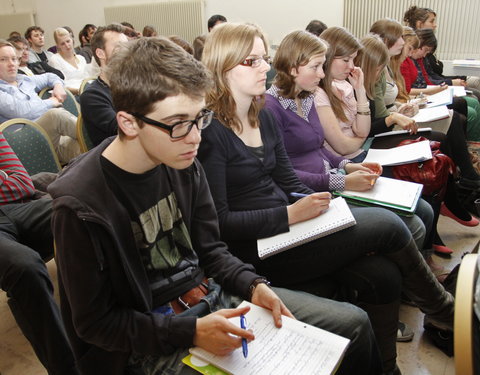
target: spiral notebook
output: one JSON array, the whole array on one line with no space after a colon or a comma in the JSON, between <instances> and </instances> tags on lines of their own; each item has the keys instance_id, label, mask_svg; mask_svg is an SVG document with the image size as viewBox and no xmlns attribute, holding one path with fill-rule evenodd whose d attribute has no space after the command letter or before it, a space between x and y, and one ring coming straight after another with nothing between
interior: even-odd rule
<instances>
[{"instance_id":1,"label":"spiral notebook","mask_svg":"<svg viewBox=\"0 0 480 375\"><path fill-rule=\"evenodd\" d=\"M349 227L355 225L356 222L346 202L342 197L337 197L331 201L328 210L322 214L310 220L291 225L288 232L282 233L274 236L261 239L257 241L258 254L261 260L289 249L328 235Z\"/></svg>"}]
</instances>

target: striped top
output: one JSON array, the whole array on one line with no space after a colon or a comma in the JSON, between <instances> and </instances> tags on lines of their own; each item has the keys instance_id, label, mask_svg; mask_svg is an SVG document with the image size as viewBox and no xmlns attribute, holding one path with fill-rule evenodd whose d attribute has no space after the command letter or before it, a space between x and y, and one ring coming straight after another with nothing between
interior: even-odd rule
<instances>
[{"instance_id":1,"label":"striped top","mask_svg":"<svg viewBox=\"0 0 480 375\"><path fill-rule=\"evenodd\" d=\"M35 189L31 179L24 167L16 155L7 142L2 133L0 133L0 205L11 203L19 203L27 201L33 196Z\"/></svg>"}]
</instances>

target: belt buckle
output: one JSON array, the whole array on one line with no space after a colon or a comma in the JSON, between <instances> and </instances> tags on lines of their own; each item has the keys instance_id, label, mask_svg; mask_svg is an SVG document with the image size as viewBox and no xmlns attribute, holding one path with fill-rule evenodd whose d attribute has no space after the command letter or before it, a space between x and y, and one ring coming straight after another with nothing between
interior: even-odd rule
<instances>
[{"instance_id":1,"label":"belt buckle","mask_svg":"<svg viewBox=\"0 0 480 375\"><path fill-rule=\"evenodd\" d=\"M176 298L178 299L177 300L180 305L185 309L186 309L186 310L191 308L188 303L182 300L181 296L180 296Z\"/></svg>"}]
</instances>

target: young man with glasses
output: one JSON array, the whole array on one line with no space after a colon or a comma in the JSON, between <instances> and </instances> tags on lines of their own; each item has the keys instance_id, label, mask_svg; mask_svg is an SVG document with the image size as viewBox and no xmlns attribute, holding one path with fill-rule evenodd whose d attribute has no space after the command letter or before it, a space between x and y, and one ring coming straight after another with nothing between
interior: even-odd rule
<instances>
[{"instance_id":1,"label":"young man with glasses","mask_svg":"<svg viewBox=\"0 0 480 375\"><path fill-rule=\"evenodd\" d=\"M235 308L243 298L271 310L276 327L281 325L281 314L291 316L289 308L320 304L320 298L281 289L270 289L267 280L256 274L253 267L232 256L219 237L217 217L204 172L196 158L202 131L210 124L212 113L204 109L206 92L210 89L212 79L204 66L172 42L164 38L141 38L120 46L110 63L108 75L114 105L117 111L118 136L106 140L96 148L76 159L48 189L54 198L53 228L57 247L56 260L58 265L62 313L81 374L194 374L180 362L191 346L196 345L219 355L225 355L242 346L242 338L253 340L254 334L231 323L228 318L247 313L248 308ZM350 345L359 353L374 346L371 329L364 313L350 316L356 323L356 337ZM319 312L315 317L317 323L324 319Z\"/></svg>"}]
</instances>

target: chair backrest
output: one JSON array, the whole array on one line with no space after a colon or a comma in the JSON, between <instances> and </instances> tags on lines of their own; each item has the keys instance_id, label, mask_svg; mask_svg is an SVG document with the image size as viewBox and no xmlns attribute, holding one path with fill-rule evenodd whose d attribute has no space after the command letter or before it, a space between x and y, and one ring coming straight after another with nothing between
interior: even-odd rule
<instances>
[{"instance_id":1,"label":"chair backrest","mask_svg":"<svg viewBox=\"0 0 480 375\"><path fill-rule=\"evenodd\" d=\"M476 318L474 314L473 304L474 298L474 291L478 275L478 270L477 266L478 254L467 254L463 259L459 270L455 295L454 338L454 342L455 364L456 374L467 375L473 375L475 366L473 337L474 339L474 321Z\"/></svg>"},{"instance_id":2,"label":"chair backrest","mask_svg":"<svg viewBox=\"0 0 480 375\"><path fill-rule=\"evenodd\" d=\"M78 96L79 95L81 95L88 87L91 83L97 79L96 75L91 77L87 78L83 80L79 88Z\"/></svg>"},{"instance_id":3,"label":"chair backrest","mask_svg":"<svg viewBox=\"0 0 480 375\"><path fill-rule=\"evenodd\" d=\"M81 152L83 153L88 151L94 147L94 146L89 136L85 126L84 125L83 118L81 114L82 113L80 113L77 118L76 129L77 139L79 143Z\"/></svg>"},{"instance_id":4,"label":"chair backrest","mask_svg":"<svg viewBox=\"0 0 480 375\"><path fill-rule=\"evenodd\" d=\"M48 172L57 173L62 169L52 144L46 132L37 124L27 119L18 118L7 121L0 125L0 130L9 144L20 160L29 174L33 175L40 172Z\"/></svg>"},{"instance_id":5,"label":"chair backrest","mask_svg":"<svg viewBox=\"0 0 480 375\"><path fill-rule=\"evenodd\" d=\"M63 108L64 108L75 116L78 116L80 111L79 110L79 106L76 100L74 95L67 89L66 90L67 96L64 102L63 103ZM41 99L47 99L51 97L51 93L49 92L53 89L50 87L48 87L41 90L38 95L39 95Z\"/></svg>"}]
</instances>

